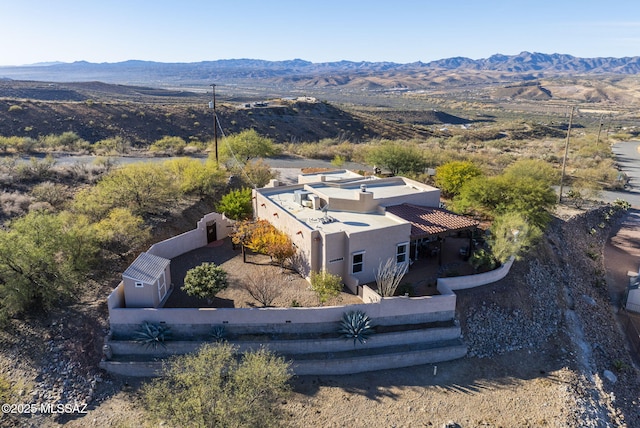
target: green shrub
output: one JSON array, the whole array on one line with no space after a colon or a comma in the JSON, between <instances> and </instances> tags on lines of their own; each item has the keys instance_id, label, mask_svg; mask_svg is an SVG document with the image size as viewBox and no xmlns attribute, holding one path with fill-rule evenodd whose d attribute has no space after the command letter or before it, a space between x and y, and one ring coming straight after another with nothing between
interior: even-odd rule
<instances>
[{"instance_id":1,"label":"green shrub","mask_svg":"<svg viewBox=\"0 0 640 428\"><path fill-rule=\"evenodd\" d=\"M191 427L216 427L220 428L241 427L270 427L281 426L280 406L289 390L288 382L292 376L289 363L265 349L243 353L239 359L237 348L221 342L221 344L205 344L197 353L173 357L163 369L162 376L143 386L142 393L145 407L154 426Z\"/></svg>"},{"instance_id":2,"label":"green shrub","mask_svg":"<svg viewBox=\"0 0 640 428\"><path fill-rule=\"evenodd\" d=\"M330 273L325 270L318 272L313 271L310 276L311 288L316 294L321 305L331 298L336 297L340 294L343 286L341 277Z\"/></svg>"},{"instance_id":3,"label":"green shrub","mask_svg":"<svg viewBox=\"0 0 640 428\"><path fill-rule=\"evenodd\" d=\"M217 293L228 287L227 277L227 273L220 267L212 263L206 262L198 266L189 270L185 275L183 289L188 295L206 299L213 299Z\"/></svg>"}]
</instances>

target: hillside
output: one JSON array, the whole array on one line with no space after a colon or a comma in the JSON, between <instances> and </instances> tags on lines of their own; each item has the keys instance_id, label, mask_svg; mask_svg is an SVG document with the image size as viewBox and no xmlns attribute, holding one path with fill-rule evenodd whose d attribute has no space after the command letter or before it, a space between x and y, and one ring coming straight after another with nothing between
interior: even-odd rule
<instances>
[{"instance_id":1,"label":"hillside","mask_svg":"<svg viewBox=\"0 0 640 428\"><path fill-rule=\"evenodd\" d=\"M0 86L0 135L33 137L72 131L91 143L118 135L128 138L135 145L148 144L167 135L179 136L187 140L207 141L213 139L213 118L206 96L192 92L108 84L97 82L73 83L56 83L13 81L1 81ZM412 124L469 123L466 119L443 113L436 114L432 111L412 112L412 120L346 111L335 105L306 98L301 101L286 99L269 100L268 104L218 102L217 110L223 132L230 135L251 127L280 143L289 142L316 141L326 138L338 138L357 142L377 138L411 138L431 135L428 131L410 126Z\"/></svg>"}]
</instances>

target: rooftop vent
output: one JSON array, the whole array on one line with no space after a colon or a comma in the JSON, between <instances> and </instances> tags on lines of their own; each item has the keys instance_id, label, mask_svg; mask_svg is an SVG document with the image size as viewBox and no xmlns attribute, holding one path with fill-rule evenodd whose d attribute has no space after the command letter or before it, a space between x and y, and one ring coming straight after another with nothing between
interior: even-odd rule
<instances>
[{"instance_id":1,"label":"rooftop vent","mask_svg":"<svg viewBox=\"0 0 640 428\"><path fill-rule=\"evenodd\" d=\"M367 191L367 187L366 184L361 184L360 187L361 192L365 192Z\"/></svg>"}]
</instances>

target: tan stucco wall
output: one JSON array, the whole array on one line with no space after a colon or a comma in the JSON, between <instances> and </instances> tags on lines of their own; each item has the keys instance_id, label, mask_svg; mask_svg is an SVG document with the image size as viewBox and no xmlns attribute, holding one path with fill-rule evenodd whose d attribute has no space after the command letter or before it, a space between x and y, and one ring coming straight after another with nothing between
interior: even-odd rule
<instances>
[{"instance_id":1,"label":"tan stucco wall","mask_svg":"<svg viewBox=\"0 0 640 428\"><path fill-rule=\"evenodd\" d=\"M317 249L321 246L321 241L317 240L320 236L318 231L310 228L305 224L299 221L284 209L275 204L262 194L254 191L254 217L258 219L263 219L268 221L274 225L277 229L287 234L290 238L297 249L297 251L306 262L306 266L303 265L301 273L305 277L309 275L309 270L318 270L321 261L318 257L318 253ZM312 251L315 246L316 250Z\"/></svg>"},{"instance_id":2,"label":"tan stucco wall","mask_svg":"<svg viewBox=\"0 0 640 428\"><path fill-rule=\"evenodd\" d=\"M350 275L358 279L360 284L375 281L375 274L381 262L383 263L390 258L395 258L396 254L396 245L402 243L408 243L410 240L411 224L407 223L403 223L393 226L354 233L348 235L346 252L345 257L346 262L343 277ZM352 254L365 250L363 272L352 274Z\"/></svg>"},{"instance_id":3,"label":"tan stucco wall","mask_svg":"<svg viewBox=\"0 0 640 428\"><path fill-rule=\"evenodd\" d=\"M212 221L216 222L217 239L225 239L229 234L234 221L227 219L224 215L213 212L206 215L197 223L196 228L192 230L157 243L151 246L147 252L160 257L171 259L194 249L207 245L207 238L206 223Z\"/></svg>"}]
</instances>

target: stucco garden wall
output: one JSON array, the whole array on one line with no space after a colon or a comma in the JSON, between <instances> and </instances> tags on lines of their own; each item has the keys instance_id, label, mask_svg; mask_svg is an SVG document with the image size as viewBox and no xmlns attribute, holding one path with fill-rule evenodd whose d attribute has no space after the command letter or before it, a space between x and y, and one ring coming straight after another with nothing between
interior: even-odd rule
<instances>
[{"instance_id":1,"label":"stucco garden wall","mask_svg":"<svg viewBox=\"0 0 640 428\"><path fill-rule=\"evenodd\" d=\"M229 235L233 221L227 218L222 214L213 212L205 215L197 224L197 227L192 230L152 245L147 252L160 257L171 259L190 251L207 245L207 237L206 224L212 221L216 222L217 239L224 239Z\"/></svg>"}]
</instances>

